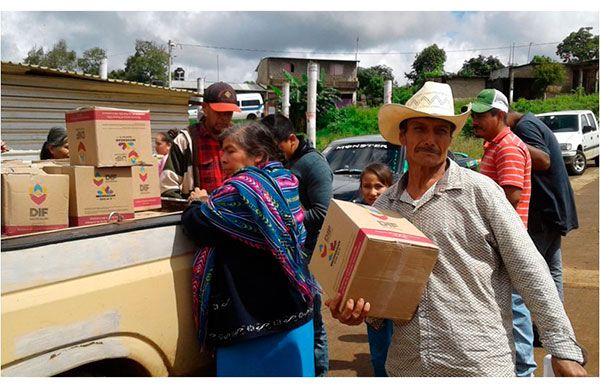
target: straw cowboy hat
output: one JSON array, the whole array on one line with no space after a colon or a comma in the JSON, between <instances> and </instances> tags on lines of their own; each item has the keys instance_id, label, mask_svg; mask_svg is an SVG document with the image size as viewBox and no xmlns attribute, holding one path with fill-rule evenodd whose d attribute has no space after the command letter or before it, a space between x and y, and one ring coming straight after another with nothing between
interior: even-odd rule
<instances>
[{"instance_id":1,"label":"straw cowboy hat","mask_svg":"<svg viewBox=\"0 0 600 388\"><path fill-rule=\"evenodd\" d=\"M454 115L454 102L450 86L446 84L429 81L407 101L405 105L395 104L386 104L380 109L378 114L379 130L383 137L389 142L393 144L400 145L399 138L399 126L401 122L407 119L424 117L442 119L453 123L456 127L453 136L456 136L461 130L470 114L471 107L469 103L465 112L459 115Z\"/></svg>"}]
</instances>

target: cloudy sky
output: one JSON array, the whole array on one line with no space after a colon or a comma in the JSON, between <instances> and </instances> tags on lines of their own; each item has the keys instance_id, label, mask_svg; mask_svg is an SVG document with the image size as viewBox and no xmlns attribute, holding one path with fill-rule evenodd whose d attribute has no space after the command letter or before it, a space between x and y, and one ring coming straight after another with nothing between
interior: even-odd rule
<instances>
[{"instance_id":1,"label":"cloudy sky","mask_svg":"<svg viewBox=\"0 0 600 388\"><path fill-rule=\"evenodd\" d=\"M123 9L116 1L108 4L114 11L98 9L79 10L71 4L65 4L52 10L38 11L48 6L17 11L3 8L1 15L1 61L21 62L32 47L43 47L46 52L60 39L65 39L69 48L80 56L85 50L96 46L105 49L108 55L109 70L124 68L127 57L133 54L136 39L154 41L166 47L169 40L175 42L173 68L182 67L186 72L186 80L204 77L209 81L241 82L256 79L255 69L262 57L298 57L331 58L353 60L356 55L361 67L386 65L392 68L397 81L403 85L417 53L434 43L447 52L446 71L457 72L465 61L480 54L496 56L504 64L508 64L511 44L515 43L514 62L523 65L535 55L547 55L557 59L555 46L570 33L586 26L594 27L592 31L597 36L599 29L599 12L584 3L575 2L570 8L580 11L517 11L518 2L507 2L501 11L482 10L465 12L449 9L431 9L426 12L377 6L378 0L359 3L336 3L337 7L323 10L319 3L310 1L308 10L283 10L277 5L265 5L258 11L247 10L243 2L230 4L227 11L191 11L199 6L183 1L173 1L181 9L191 10L175 12L150 8L147 3L135 3L131 9ZM368 4L373 4L378 11L365 11ZM467 4L455 9L478 9ZM342 4L355 4L351 8Z\"/></svg>"}]
</instances>

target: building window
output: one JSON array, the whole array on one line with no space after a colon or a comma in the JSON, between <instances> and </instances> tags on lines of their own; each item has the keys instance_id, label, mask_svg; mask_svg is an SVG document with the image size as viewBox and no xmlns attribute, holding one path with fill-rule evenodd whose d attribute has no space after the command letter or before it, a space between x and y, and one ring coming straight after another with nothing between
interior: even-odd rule
<instances>
[{"instance_id":1,"label":"building window","mask_svg":"<svg viewBox=\"0 0 600 388\"><path fill-rule=\"evenodd\" d=\"M293 73L294 71L294 64L292 63L286 63L283 65L283 69L290 73Z\"/></svg>"},{"instance_id":2,"label":"building window","mask_svg":"<svg viewBox=\"0 0 600 388\"><path fill-rule=\"evenodd\" d=\"M342 64L331 64L330 69L330 75L333 76L343 75L344 71L344 65Z\"/></svg>"}]
</instances>

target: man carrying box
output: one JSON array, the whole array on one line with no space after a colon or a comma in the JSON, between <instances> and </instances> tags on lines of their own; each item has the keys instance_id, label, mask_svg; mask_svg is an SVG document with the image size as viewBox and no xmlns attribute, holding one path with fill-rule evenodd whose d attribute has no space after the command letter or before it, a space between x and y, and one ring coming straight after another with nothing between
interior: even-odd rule
<instances>
[{"instance_id":1,"label":"man carrying box","mask_svg":"<svg viewBox=\"0 0 600 388\"><path fill-rule=\"evenodd\" d=\"M379 111L379 129L388 142L405 146L409 169L399 182L388 189L374 204L376 208L398 212L428 236L439 248L439 255L415 314L409 321L395 321L393 336L385 368L389 376L515 376L515 349L512 331L511 294L513 287L521 294L539 327L542 342L547 352L551 354L554 373L558 376L585 376L585 350L578 344L544 260L529 237L518 215L506 198L502 189L489 178L470 170L461 168L446 157L451 142L464 126L470 110L455 116L452 92L447 84L428 82L404 105L387 104ZM325 302L334 317L344 324L354 325L362 323L377 300L349 299L343 304L339 295Z\"/></svg>"}]
</instances>

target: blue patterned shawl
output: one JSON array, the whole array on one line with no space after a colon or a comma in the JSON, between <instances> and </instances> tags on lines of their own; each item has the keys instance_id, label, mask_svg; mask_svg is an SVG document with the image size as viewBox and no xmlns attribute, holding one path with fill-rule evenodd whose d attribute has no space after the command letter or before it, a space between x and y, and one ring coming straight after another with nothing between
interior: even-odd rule
<instances>
[{"instance_id":1,"label":"blue patterned shawl","mask_svg":"<svg viewBox=\"0 0 600 388\"><path fill-rule=\"evenodd\" d=\"M292 284L307 302L312 302L313 294L319 290L306 269L306 259L302 248L307 234L302 222L304 217L298 197L298 179L278 162L270 162L258 167L245 167L225 181L223 185L212 193L207 202L200 207L201 211L211 224L229 236L251 247L270 251L277 260ZM200 249L196 255L193 267L192 282L194 319L202 347L206 348L208 306L215 253L215 248L208 246Z\"/></svg>"}]
</instances>

